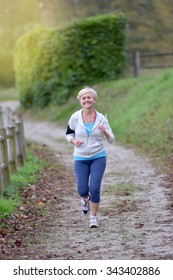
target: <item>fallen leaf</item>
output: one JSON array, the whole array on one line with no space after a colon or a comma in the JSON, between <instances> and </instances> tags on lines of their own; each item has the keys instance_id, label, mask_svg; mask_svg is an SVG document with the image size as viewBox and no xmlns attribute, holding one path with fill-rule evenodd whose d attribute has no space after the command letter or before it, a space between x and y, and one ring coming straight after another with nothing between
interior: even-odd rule
<instances>
[{"instance_id":1,"label":"fallen leaf","mask_svg":"<svg viewBox=\"0 0 173 280\"><path fill-rule=\"evenodd\" d=\"M135 228L140 228L144 226L144 224L142 223L135 223Z\"/></svg>"},{"instance_id":2,"label":"fallen leaf","mask_svg":"<svg viewBox=\"0 0 173 280\"><path fill-rule=\"evenodd\" d=\"M42 206L46 205L41 201L40 202L39 200L38 205L42 207Z\"/></svg>"},{"instance_id":3,"label":"fallen leaf","mask_svg":"<svg viewBox=\"0 0 173 280\"><path fill-rule=\"evenodd\" d=\"M51 191L47 189L44 190L44 191L49 194L51 194Z\"/></svg>"},{"instance_id":4,"label":"fallen leaf","mask_svg":"<svg viewBox=\"0 0 173 280\"><path fill-rule=\"evenodd\" d=\"M93 247L89 250L99 250L101 248L98 246L94 246L96 247Z\"/></svg>"}]
</instances>

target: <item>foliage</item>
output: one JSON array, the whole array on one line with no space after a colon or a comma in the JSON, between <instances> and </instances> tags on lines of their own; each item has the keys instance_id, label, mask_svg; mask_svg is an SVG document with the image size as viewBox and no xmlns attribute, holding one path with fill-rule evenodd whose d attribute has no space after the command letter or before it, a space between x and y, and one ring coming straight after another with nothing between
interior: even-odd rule
<instances>
[{"instance_id":1,"label":"foliage","mask_svg":"<svg viewBox=\"0 0 173 280\"><path fill-rule=\"evenodd\" d=\"M127 20L123 14L112 14L88 18L74 23L62 29L52 28L46 28L40 27L33 30L21 37L18 41L15 52L15 66L17 86L20 94L20 100L24 107L28 107L33 104L42 107L46 106L51 101L59 104L63 103L67 100L74 90L78 88L82 85L91 84L101 81L119 78L124 68L125 62L125 54L124 50L125 44L125 29Z\"/></svg>"}]
</instances>

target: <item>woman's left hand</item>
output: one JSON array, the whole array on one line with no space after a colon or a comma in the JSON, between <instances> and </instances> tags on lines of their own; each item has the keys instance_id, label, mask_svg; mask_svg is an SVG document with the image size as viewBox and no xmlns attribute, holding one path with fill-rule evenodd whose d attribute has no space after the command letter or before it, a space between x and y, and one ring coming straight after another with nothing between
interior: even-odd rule
<instances>
[{"instance_id":1,"label":"woman's left hand","mask_svg":"<svg viewBox=\"0 0 173 280\"><path fill-rule=\"evenodd\" d=\"M100 132L104 133L106 130L104 126L102 125L100 125L99 127L98 125L98 130L99 128Z\"/></svg>"},{"instance_id":2,"label":"woman's left hand","mask_svg":"<svg viewBox=\"0 0 173 280\"><path fill-rule=\"evenodd\" d=\"M101 126L98 126L98 130L99 129L101 133L103 133L104 136L108 139L110 137L109 132L108 134L104 126L103 125L99 125Z\"/></svg>"}]
</instances>

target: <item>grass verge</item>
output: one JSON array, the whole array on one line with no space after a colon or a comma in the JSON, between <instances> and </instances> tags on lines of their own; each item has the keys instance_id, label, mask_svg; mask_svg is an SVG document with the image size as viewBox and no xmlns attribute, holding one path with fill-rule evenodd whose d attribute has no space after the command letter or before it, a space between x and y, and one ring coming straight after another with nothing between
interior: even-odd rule
<instances>
[{"instance_id":1,"label":"grass verge","mask_svg":"<svg viewBox=\"0 0 173 280\"><path fill-rule=\"evenodd\" d=\"M19 98L18 92L17 91L15 87L11 88L6 88L0 87L0 101L16 100L20 99Z\"/></svg>"},{"instance_id":2,"label":"grass verge","mask_svg":"<svg viewBox=\"0 0 173 280\"><path fill-rule=\"evenodd\" d=\"M36 156L32 154L31 149L27 148L27 154L25 164L23 167L19 168L17 172L11 176L10 180L10 184L4 188L3 193L3 194L0 198L0 218L2 218L7 217L7 216L12 214L15 210L16 206L18 206L22 203L20 193L20 187L24 187L27 188L28 184L32 184L35 183L38 178L38 171L43 168L46 164L46 162L42 160L41 162Z\"/></svg>"}]
</instances>

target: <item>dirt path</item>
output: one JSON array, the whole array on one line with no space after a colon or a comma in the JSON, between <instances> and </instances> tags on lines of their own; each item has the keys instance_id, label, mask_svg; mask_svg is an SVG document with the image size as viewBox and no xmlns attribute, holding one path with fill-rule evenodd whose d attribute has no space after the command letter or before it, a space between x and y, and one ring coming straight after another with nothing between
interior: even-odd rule
<instances>
[{"instance_id":1,"label":"dirt path","mask_svg":"<svg viewBox=\"0 0 173 280\"><path fill-rule=\"evenodd\" d=\"M50 227L45 229L44 238L38 245L54 259L173 259L173 224L171 200L172 196L169 188L164 188L164 175L157 175L153 166L150 164L149 159L136 155L134 150L125 148L118 145L106 145L107 153L107 167L102 186L102 191L100 209L98 216L100 227L96 229L90 229L88 226L89 217L80 215L80 201L76 193L75 181L73 173L72 148L64 139L64 130L53 124L47 123L32 122L26 119L24 122L25 138L31 141L43 144L53 149L55 154L64 164L69 171L73 183L65 188L71 195L66 195L61 203L58 213L54 213L54 222ZM128 190L121 191L116 188L121 185L121 187L126 186Z\"/></svg>"}]
</instances>

